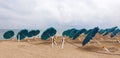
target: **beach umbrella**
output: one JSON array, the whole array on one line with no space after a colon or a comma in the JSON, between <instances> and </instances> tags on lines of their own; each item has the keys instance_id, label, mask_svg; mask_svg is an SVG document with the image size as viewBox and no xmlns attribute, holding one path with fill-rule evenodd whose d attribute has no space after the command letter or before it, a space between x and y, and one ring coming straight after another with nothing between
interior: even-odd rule
<instances>
[{"instance_id":1,"label":"beach umbrella","mask_svg":"<svg viewBox=\"0 0 120 58\"><path fill-rule=\"evenodd\" d=\"M103 29L102 29L97 33L102 34L106 31Z\"/></svg>"},{"instance_id":2,"label":"beach umbrella","mask_svg":"<svg viewBox=\"0 0 120 58\"><path fill-rule=\"evenodd\" d=\"M73 38L74 35L78 30L74 28L72 29L71 30L71 31L69 35L69 38Z\"/></svg>"},{"instance_id":3,"label":"beach umbrella","mask_svg":"<svg viewBox=\"0 0 120 58\"><path fill-rule=\"evenodd\" d=\"M31 30L30 32L29 30L27 37L31 38L29 37L32 37L35 41L36 39L35 35L36 37L40 32L40 30Z\"/></svg>"},{"instance_id":4,"label":"beach umbrella","mask_svg":"<svg viewBox=\"0 0 120 58\"><path fill-rule=\"evenodd\" d=\"M90 30L86 30L84 33L85 35L89 34L89 32L93 29L88 29Z\"/></svg>"},{"instance_id":5,"label":"beach umbrella","mask_svg":"<svg viewBox=\"0 0 120 58\"><path fill-rule=\"evenodd\" d=\"M105 33L102 35L105 36L114 31L114 29L115 31L117 27L118 29L117 25L116 27L114 27L106 29Z\"/></svg>"},{"instance_id":6,"label":"beach umbrella","mask_svg":"<svg viewBox=\"0 0 120 58\"><path fill-rule=\"evenodd\" d=\"M36 32L35 30L30 30L32 31L29 31L27 36L29 37L33 37Z\"/></svg>"},{"instance_id":7,"label":"beach umbrella","mask_svg":"<svg viewBox=\"0 0 120 58\"><path fill-rule=\"evenodd\" d=\"M71 31L70 29L63 31L62 36L67 36L68 38Z\"/></svg>"},{"instance_id":8,"label":"beach umbrella","mask_svg":"<svg viewBox=\"0 0 120 58\"><path fill-rule=\"evenodd\" d=\"M17 33L17 40L22 40L28 36L28 30L26 29L24 29L22 30Z\"/></svg>"},{"instance_id":9,"label":"beach umbrella","mask_svg":"<svg viewBox=\"0 0 120 58\"><path fill-rule=\"evenodd\" d=\"M55 35L57 31L56 30L56 29L52 27L50 28L49 28L42 33L41 38L42 40L46 40L51 37Z\"/></svg>"},{"instance_id":10,"label":"beach umbrella","mask_svg":"<svg viewBox=\"0 0 120 58\"><path fill-rule=\"evenodd\" d=\"M87 29L80 29L82 30L78 30L73 36L73 41L75 39L81 34L87 31L85 30Z\"/></svg>"},{"instance_id":11,"label":"beach umbrella","mask_svg":"<svg viewBox=\"0 0 120 58\"><path fill-rule=\"evenodd\" d=\"M91 30L85 38L82 43L83 46L87 44L96 34L99 30L98 26L97 28L96 26L95 28Z\"/></svg>"},{"instance_id":12,"label":"beach umbrella","mask_svg":"<svg viewBox=\"0 0 120 58\"><path fill-rule=\"evenodd\" d=\"M9 39L13 37L14 35L14 31L10 30L6 32L5 32L3 36L5 39Z\"/></svg>"},{"instance_id":13,"label":"beach umbrella","mask_svg":"<svg viewBox=\"0 0 120 58\"><path fill-rule=\"evenodd\" d=\"M113 31L110 36L112 38L118 34L119 32L120 34L120 29L117 29Z\"/></svg>"},{"instance_id":14,"label":"beach umbrella","mask_svg":"<svg viewBox=\"0 0 120 58\"><path fill-rule=\"evenodd\" d=\"M69 31L71 30L65 30L62 34L62 36L68 36L69 35Z\"/></svg>"},{"instance_id":15,"label":"beach umbrella","mask_svg":"<svg viewBox=\"0 0 120 58\"><path fill-rule=\"evenodd\" d=\"M74 28L66 30L62 33L62 36L66 36L70 38L73 38L74 35L78 30Z\"/></svg>"},{"instance_id":16,"label":"beach umbrella","mask_svg":"<svg viewBox=\"0 0 120 58\"><path fill-rule=\"evenodd\" d=\"M86 29L78 30L74 28L66 30L62 33L62 36L67 36L68 37L73 39L79 36L80 34L81 33L85 31L86 31ZM65 38L63 37L62 40L62 49L64 46Z\"/></svg>"},{"instance_id":17,"label":"beach umbrella","mask_svg":"<svg viewBox=\"0 0 120 58\"><path fill-rule=\"evenodd\" d=\"M71 31L71 29L67 29L69 30L66 30L62 32L62 36L67 36L68 38Z\"/></svg>"},{"instance_id":18,"label":"beach umbrella","mask_svg":"<svg viewBox=\"0 0 120 58\"><path fill-rule=\"evenodd\" d=\"M73 36L78 30L75 29L75 28L71 28L73 29L70 29L63 31L62 36L67 36L67 37L72 38L73 38ZM62 40L62 50L64 48L65 38L63 37Z\"/></svg>"},{"instance_id":19,"label":"beach umbrella","mask_svg":"<svg viewBox=\"0 0 120 58\"><path fill-rule=\"evenodd\" d=\"M40 32L40 30L34 30L36 31L34 35L32 36L37 36Z\"/></svg>"}]
</instances>

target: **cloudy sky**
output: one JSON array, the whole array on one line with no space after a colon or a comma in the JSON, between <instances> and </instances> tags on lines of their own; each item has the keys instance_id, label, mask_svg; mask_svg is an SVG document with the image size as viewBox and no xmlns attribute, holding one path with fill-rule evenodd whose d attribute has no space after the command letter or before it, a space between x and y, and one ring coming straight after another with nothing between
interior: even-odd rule
<instances>
[{"instance_id":1,"label":"cloudy sky","mask_svg":"<svg viewBox=\"0 0 120 58\"><path fill-rule=\"evenodd\" d=\"M49 27L54 27L58 29L63 29L76 27L74 28L92 28L96 26L99 26L101 28L105 28L109 27L118 26L120 27L120 0L0 0L0 29L19 29L27 28L34 29L35 28L39 29L43 29Z\"/></svg>"}]
</instances>

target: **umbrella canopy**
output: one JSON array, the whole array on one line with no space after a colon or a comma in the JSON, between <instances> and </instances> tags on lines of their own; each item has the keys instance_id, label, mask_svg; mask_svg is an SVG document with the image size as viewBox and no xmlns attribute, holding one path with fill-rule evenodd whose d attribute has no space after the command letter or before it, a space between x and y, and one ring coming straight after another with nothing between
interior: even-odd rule
<instances>
[{"instance_id":1,"label":"umbrella canopy","mask_svg":"<svg viewBox=\"0 0 120 58\"><path fill-rule=\"evenodd\" d=\"M19 40L23 40L24 38L28 36L28 30L26 29L22 29L24 30L19 31L17 35L17 39Z\"/></svg>"},{"instance_id":2,"label":"umbrella canopy","mask_svg":"<svg viewBox=\"0 0 120 58\"><path fill-rule=\"evenodd\" d=\"M96 34L99 30L98 26L97 28L96 26L95 28L91 30L85 38L82 43L83 46L87 44Z\"/></svg>"},{"instance_id":3,"label":"umbrella canopy","mask_svg":"<svg viewBox=\"0 0 120 58\"><path fill-rule=\"evenodd\" d=\"M55 35L57 31L56 30L56 29L52 27L50 28L49 28L42 33L41 38L42 40L46 40L51 37Z\"/></svg>"},{"instance_id":4,"label":"umbrella canopy","mask_svg":"<svg viewBox=\"0 0 120 58\"><path fill-rule=\"evenodd\" d=\"M73 41L75 39L81 34L87 31L85 30L87 29L80 29L82 30L78 30L73 36Z\"/></svg>"},{"instance_id":5,"label":"umbrella canopy","mask_svg":"<svg viewBox=\"0 0 120 58\"><path fill-rule=\"evenodd\" d=\"M66 36L70 38L73 38L74 35L78 30L74 28L66 30L62 33L62 36Z\"/></svg>"},{"instance_id":6,"label":"umbrella canopy","mask_svg":"<svg viewBox=\"0 0 120 58\"><path fill-rule=\"evenodd\" d=\"M84 33L85 35L89 34L89 32L93 29L88 29L90 30L86 30Z\"/></svg>"},{"instance_id":7,"label":"umbrella canopy","mask_svg":"<svg viewBox=\"0 0 120 58\"><path fill-rule=\"evenodd\" d=\"M34 35L35 36L37 36L40 32L40 30L34 30L36 31Z\"/></svg>"},{"instance_id":8,"label":"umbrella canopy","mask_svg":"<svg viewBox=\"0 0 120 58\"><path fill-rule=\"evenodd\" d=\"M31 37L38 35L40 32L39 30L30 30L32 31L28 32L28 35L26 36Z\"/></svg>"},{"instance_id":9,"label":"umbrella canopy","mask_svg":"<svg viewBox=\"0 0 120 58\"><path fill-rule=\"evenodd\" d=\"M69 36L69 38L73 38L74 35L78 30L74 28L72 29L71 30Z\"/></svg>"},{"instance_id":10,"label":"umbrella canopy","mask_svg":"<svg viewBox=\"0 0 120 58\"><path fill-rule=\"evenodd\" d=\"M117 25L116 27L114 27L106 29L105 33L102 35L105 36L114 31L114 29L115 31L117 27L118 29Z\"/></svg>"},{"instance_id":11,"label":"umbrella canopy","mask_svg":"<svg viewBox=\"0 0 120 58\"><path fill-rule=\"evenodd\" d=\"M119 32L120 34L120 29L117 29L113 31L110 36L112 38L118 34Z\"/></svg>"},{"instance_id":12,"label":"umbrella canopy","mask_svg":"<svg viewBox=\"0 0 120 58\"><path fill-rule=\"evenodd\" d=\"M62 34L62 36L69 36L70 30L65 30Z\"/></svg>"},{"instance_id":13,"label":"umbrella canopy","mask_svg":"<svg viewBox=\"0 0 120 58\"><path fill-rule=\"evenodd\" d=\"M103 29L102 29L97 33L102 34L106 31Z\"/></svg>"},{"instance_id":14,"label":"umbrella canopy","mask_svg":"<svg viewBox=\"0 0 120 58\"><path fill-rule=\"evenodd\" d=\"M9 39L13 37L14 35L14 31L10 30L6 32L5 32L3 36L5 39Z\"/></svg>"}]
</instances>

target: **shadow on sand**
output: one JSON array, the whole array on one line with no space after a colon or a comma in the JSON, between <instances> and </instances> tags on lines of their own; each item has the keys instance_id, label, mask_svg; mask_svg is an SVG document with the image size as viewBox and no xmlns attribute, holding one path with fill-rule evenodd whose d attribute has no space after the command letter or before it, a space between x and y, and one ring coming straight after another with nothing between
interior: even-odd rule
<instances>
[{"instance_id":1,"label":"shadow on sand","mask_svg":"<svg viewBox=\"0 0 120 58\"><path fill-rule=\"evenodd\" d=\"M119 54L114 53L118 51L118 49L114 47L107 48L109 49L111 53L107 53L103 48L99 47L93 45L87 46L84 47L79 45L79 47L77 44L73 42L65 41L68 43L76 47L78 47L76 48L82 50L80 49L84 50L82 51L93 52L101 54L114 55L120 56L120 54Z\"/></svg>"}]
</instances>

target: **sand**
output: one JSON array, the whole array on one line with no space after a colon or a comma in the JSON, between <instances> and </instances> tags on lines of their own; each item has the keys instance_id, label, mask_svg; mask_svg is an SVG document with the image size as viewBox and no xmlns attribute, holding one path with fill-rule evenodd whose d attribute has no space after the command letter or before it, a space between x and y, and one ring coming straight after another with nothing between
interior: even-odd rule
<instances>
[{"instance_id":1,"label":"sand","mask_svg":"<svg viewBox=\"0 0 120 58\"><path fill-rule=\"evenodd\" d=\"M112 52L110 53L106 52L104 49L95 42L93 41L89 43L85 46L84 47L82 46L80 41L78 40L66 40L65 44L64 49L61 49L61 42L59 42L57 46L53 47L51 47L51 43L50 40L46 41L36 40L38 41L32 41L28 43L29 42L13 42L9 40L10 41L7 41L3 40L5 41L0 41L0 58L120 58L120 44L114 41L101 41L101 43L107 45L107 48Z\"/></svg>"}]
</instances>

